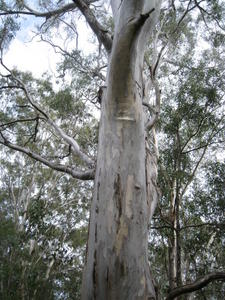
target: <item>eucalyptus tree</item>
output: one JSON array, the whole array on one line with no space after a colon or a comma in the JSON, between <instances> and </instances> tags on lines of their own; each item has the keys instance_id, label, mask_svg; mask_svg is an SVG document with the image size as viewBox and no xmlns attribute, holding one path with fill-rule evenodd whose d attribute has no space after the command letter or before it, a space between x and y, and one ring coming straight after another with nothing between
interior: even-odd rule
<instances>
[{"instance_id":1,"label":"eucalyptus tree","mask_svg":"<svg viewBox=\"0 0 225 300\"><path fill-rule=\"evenodd\" d=\"M1 82L2 102L0 144L21 152L53 169L70 175L76 179L85 180L96 179L90 211L89 234L87 248L87 259L83 277L82 299L156 299L156 294L152 276L148 264L148 225L152 218L160 192L157 186L157 166L158 152L155 131L155 124L159 117L161 92L157 76L162 58L166 55L165 51L185 37L186 24L193 29L196 19L201 18L203 23L216 25L221 30L223 20L219 10L224 1L157 1L117 0L111 1L112 14L107 19L107 13L104 9L104 1L89 0L75 0L70 2L64 1L42 1L33 9L25 1L1 2L1 64L3 69ZM65 71L68 67L77 71L74 84L78 90L65 89L61 92L55 92L44 80L34 81L30 75L9 69L4 61L3 50L17 28L16 17L26 15L45 19L39 27L39 34L42 40L48 42L64 55L65 60L60 71ZM80 15L84 17L99 44L99 54L88 63L83 60L78 50L63 49L51 39L52 27L60 29L60 25L67 26L65 32L77 36L77 27L75 21ZM84 109L90 117L92 103L101 104L101 118L98 130L94 117L85 118ZM98 131L98 152L89 141L96 141L96 134L88 132L91 124ZM62 98L70 106L66 114L62 115L57 107L62 104ZM172 282L177 281L175 285L171 283L171 289L176 289L181 283L178 274L172 276ZM189 140L195 131L190 124L185 137L188 142L185 147L189 146ZM179 172L183 162L180 156L177 160ZM174 230L172 242L179 241ZM175 209L175 195L170 200ZM186 192L186 185L183 181L181 188ZM81 118L74 116L78 111L82 114ZM79 104L84 107L82 111L74 104ZM88 100L89 106L82 105ZM177 262L174 262L173 267L177 268ZM217 276L224 278L224 273ZM98 94L96 89L99 85Z\"/></svg>"},{"instance_id":2,"label":"eucalyptus tree","mask_svg":"<svg viewBox=\"0 0 225 300\"><path fill-rule=\"evenodd\" d=\"M204 280L212 279L217 271L223 271L224 265L218 252L218 248L222 247L224 236L223 211L219 212L215 207L220 207L223 197L219 184L211 184L211 188L218 193L218 197L213 197L213 193L208 193L205 185L211 172L209 166L215 159L218 149L224 149L224 79L221 73L220 57L212 54L216 48L204 50L200 59L198 51L195 58L195 47L189 45L181 52L178 46L174 53L177 62L167 61L163 67L165 74L168 67L168 63L173 65L169 67L169 85L166 84L166 75L162 74L165 83L164 98L161 108L161 118L158 126L161 133L159 144L160 159L159 164L159 178L162 196L152 226L155 230L152 234L153 252L152 259L154 272L164 269L163 276L158 275L161 294L166 295L170 289L168 299L175 297L175 293L183 292L181 286L194 282L195 278L202 277L200 281L196 281L195 289L201 286ZM207 297L214 296L220 298L224 291L221 284L217 290L211 289L195 293L196 299L204 299L204 292ZM207 64L210 56L211 64ZM213 176L218 177L215 171Z\"/></svg>"},{"instance_id":3,"label":"eucalyptus tree","mask_svg":"<svg viewBox=\"0 0 225 300\"><path fill-rule=\"evenodd\" d=\"M62 299L58 296L63 294L63 299L80 299L81 274L84 257L84 251L87 232L87 218L88 194L85 188L85 195L81 187L71 183L72 178L57 173L53 174L52 170L38 167L36 162L30 159L24 160L20 153L9 155L12 150L6 150L9 159L1 157L1 183L0 202L1 218L0 223L1 245L0 249L1 255L1 269L0 280L1 284L0 297L4 299L39 299L43 298L54 299Z\"/></svg>"}]
</instances>

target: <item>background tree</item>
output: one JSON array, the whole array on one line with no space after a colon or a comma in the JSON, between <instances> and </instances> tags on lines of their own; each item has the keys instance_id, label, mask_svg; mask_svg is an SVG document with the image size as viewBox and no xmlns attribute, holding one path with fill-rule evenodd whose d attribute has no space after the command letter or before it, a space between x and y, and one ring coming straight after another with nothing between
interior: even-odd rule
<instances>
[{"instance_id":1,"label":"background tree","mask_svg":"<svg viewBox=\"0 0 225 300\"><path fill-rule=\"evenodd\" d=\"M207 176L199 179L200 167L205 165L205 174L210 171L211 161L205 164L209 151L223 142L223 72L223 1L163 1L160 18L158 4L154 1L112 1L113 16L108 14L104 1L79 1L68 2L45 1L32 8L23 1L17 1L10 4L1 1L2 26L1 31L2 66L1 91L2 100L0 142L7 147L20 152L44 164L44 183L48 188L45 195L52 194L59 201L53 209L65 215L71 215L68 206L71 198L63 196L70 184L86 195L92 185L88 183L72 183L72 179L63 180L69 175L76 179L89 180L94 178L98 142L98 155L94 197L92 202L86 270L83 281L83 299L96 298L144 299L144 297L156 297L147 261L147 226L153 215L156 202L161 192L161 201L152 227L159 229L151 233L152 249L153 272L161 287L161 294L171 299L202 286L195 279L204 274L203 285L213 280L225 278L222 272L223 261L219 258L212 269L204 267L206 261L215 260L217 249L212 255L200 255L200 249L196 247L190 256L190 245L199 235L203 244L211 245L215 228L218 232L217 250L221 248L223 223L216 218L208 221L207 213L195 215L197 209L193 199L201 199L202 206L209 207L210 192L201 193ZM59 68L58 90L53 89L51 78L34 79L31 74L10 70L4 61L3 52L18 29L16 16L34 16L45 19L37 30L41 40L50 44L64 56ZM74 46L78 36L76 20L81 16L85 18L99 44L92 55L86 56ZM53 277L49 293L64 286L64 297L69 270L66 266L64 285L60 277ZM78 201L76 208L80 215L72 215L71 226L87 216L86 207L80 206ZM46 166L62 173L62 181L52 180L47 176ZM198 46L204 41L214 46L209 51L201 52ZM55 31L63 35L66 47L55 39ZM159 173L160 191L157 186L157 162L160 149ZM47 208L40 211L41 220L49 219ZM101 121L99 127L96 116L101 104ZM213 229L211 235L205 236L205 225ZM159 151L157 146L156 131L160 132ZM156 127L161 106L161 120ZM59 242L65 247L67 241L63 239ZM55 299L60 297L59 291L54 294ZM167 257L165 268L162 258ZM60 269L64 264L60 259ZM206 297L196 293L196 297ZM151 42L147 48L148 38ZM20 201L19 193L16 202ZM24 216L21 210L18 215ZM24 219L29 218L27 212ZM71 240L73 235L67 234ZM83 263L80 255L79 263ZM79 241L75 239L76 247ZM98 126L100 131L98 140ZM54 258L53 269L56 264Z\"/></svg>"}]
</instances>

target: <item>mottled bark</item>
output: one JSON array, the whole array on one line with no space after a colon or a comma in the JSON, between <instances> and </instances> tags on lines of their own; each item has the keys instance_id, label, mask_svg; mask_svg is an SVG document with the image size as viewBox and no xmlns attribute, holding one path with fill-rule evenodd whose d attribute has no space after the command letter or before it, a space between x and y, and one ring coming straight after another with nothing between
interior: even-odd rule
<instances>
[{"instance_id":1,"label":"mottled bark","mask_svg":"<svg viewBox=\"0 0 225 300\"><path fill-rule=\"evenodd\" d=\"M159 1L155 5L155 1L123 1L115 1L114 4L115 30L112 52L109 61L109 67L107 79L107 86L103 96L100 127L98 156L95 183L95 191L92 204L90 221L87 260L83 278L82 295L82 300L93 299L103 300L112 299L136 299L155 299L155 293L149 269L147 255L148 225L151 212L151 204L146 195L146 173L145 130L142 103L142 70L144 51L148 36L154 27L159 11ZM150 4L145 6L145 2Z\"/></svg>"}]
</instances>

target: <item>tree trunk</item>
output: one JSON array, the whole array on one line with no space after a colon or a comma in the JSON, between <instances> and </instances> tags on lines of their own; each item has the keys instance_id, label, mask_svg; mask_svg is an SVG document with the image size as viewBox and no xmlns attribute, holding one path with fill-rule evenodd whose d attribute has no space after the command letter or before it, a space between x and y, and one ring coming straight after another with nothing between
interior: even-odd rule
<instances>
[{"instance_id":1,"label":"tree trunk","mask_svg":"<svg viewBox=\"0 0 225 300\"><path fill-rule=\"evenodd\" d=\"M177 287L177 242L176 221L177 216L176 211L176 179L174 179L172 183L170 199L170 219L171 225L173 229L171 236L169 239L169 246L168 250L169 254L169 284L170 290L171 290Z\"/></svg>"},{"instance_id":2,"label":"tree trunk","mask_svg":"<svg viewBox=\"0 0 225 300\"><path fill-rule=\"evenodd\" d=\"M155 299L155 294L149 269L147 256L148 226L151 206L146 196L145 149L145 131L142 104L142 70L144 50L149 34L153 29L159 13L159 1L142 1L126 0L112 2L115 21L115 31L112 50L109 60L109 68L107 78L107 87L104 93L102 104L96 177L94 195L91 210L87 256L87 261L83 277L82 300L93 299L103 300L112 299L136 299Z\"/></svg>"},{"instance_id":3,"label":"tree trunk","mask_svg":"<svg viewBox=\"0 0 225 300\"><path fill-rule=\"evenodd\" d=\"M181 160L180 158L181 154L180 141L179 130L178 128L175 143L175 150L176 152L174 164L174 171L175 177L172 182L170 198L170 222L173 229L173 233L169 241L169 281L170 291L182 285L181 258L180 234L180 206L182 199L180 195L180 185L181 185L179 177L175 174L181 174Z\"/></svg>"}]
</instances>

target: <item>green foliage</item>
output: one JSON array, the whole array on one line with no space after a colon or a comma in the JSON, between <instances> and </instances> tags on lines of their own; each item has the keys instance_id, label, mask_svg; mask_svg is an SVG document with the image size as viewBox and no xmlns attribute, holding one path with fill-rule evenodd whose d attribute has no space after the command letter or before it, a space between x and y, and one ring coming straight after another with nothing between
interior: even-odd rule
<instances>
[{"instance_id":1,"label":"green foliage","mask_svg":"<svg viewBox=\"0 0 225 300\"><path fill-rule=\"evenodd\" d=\"M167 63L163 64L160 73L161 86L163 87L161 112L158 127L160 133L159 148L159 183L162 195L152 225L152 229L150 233L150 259L155 277L160 288L160 293L163 298L169 291L169 263L171 259L169 253L174 241L175 230L173 226L178 226L177 234L179 241L182 272L181 276L182 284L193 282L199 277L211 272L224 270L225 264L223 250L225 237L224 232L224 163L216 160L216 154L224 145L224 119L223 114L224 96L224 81L223 70L224 66L221 56L221 52L223 48L223 33L219 31L214 33L204 32L201 37L216 48L209 47L205 50L195 49L199 47L194 32L188 23L183 23L182 30L183 38L187 43L176 44L171 58L169 57ZM194 299L223 299L224 287L223 283L214 283L193 294ZM174 212L172 208L172 201L175 192L177 207L176 217L178 221L174 223ZM191 40L197 42L194 47ZM192 36L187 32L192 31ZM170 12L172 18L174 12Z\"/></svg>"},{"instance_id":2,"label":"green foliage","mask_svg":"<svg viewBox=\"0 0 225 300\"><path fill-rule=\"evenodd\" d=\"M89 204L88 187L80 185L67 176L54 176L49 169L36 167L31 160L24 163L19 153L17 159L14 163L6 160L0 165L9 171L8 176L2 171L2 186L0 194L0 236L1 240L0 247L1 266L0 279L2 285L0 299L20 299L24 296L26 300L35 297L35 299L80 299L80 293L81 275L84 258L84 251L87 235L87 223ZM54 263L47 279L46 276L49 264L54 258ZM24 204L25 195L30 195L28 199L28 206L25 212ZM36 180L31 180L34 175ZM15 198L11 197L13 192ZM30 247L33 242L33 248ZM55 184L56 188L52 189Z\"/></svg>"},{"instance_id":3,"label":"green foliage","mask_svg":"<svg viewBox=\"0 0 225 300\"><path fill-rule=\"evenodd\" d=\"M15 36L17 32L20 28L19 24L17 20L17 19L12 16L8 15L4 16L1 16L0 21L0 47L2 51L3 49L7 50L10 43ZM2 11L10 9L10 5L8 0L7 2L2 0L0 2L0 11Z\"/></svg>"}]
</instances>

